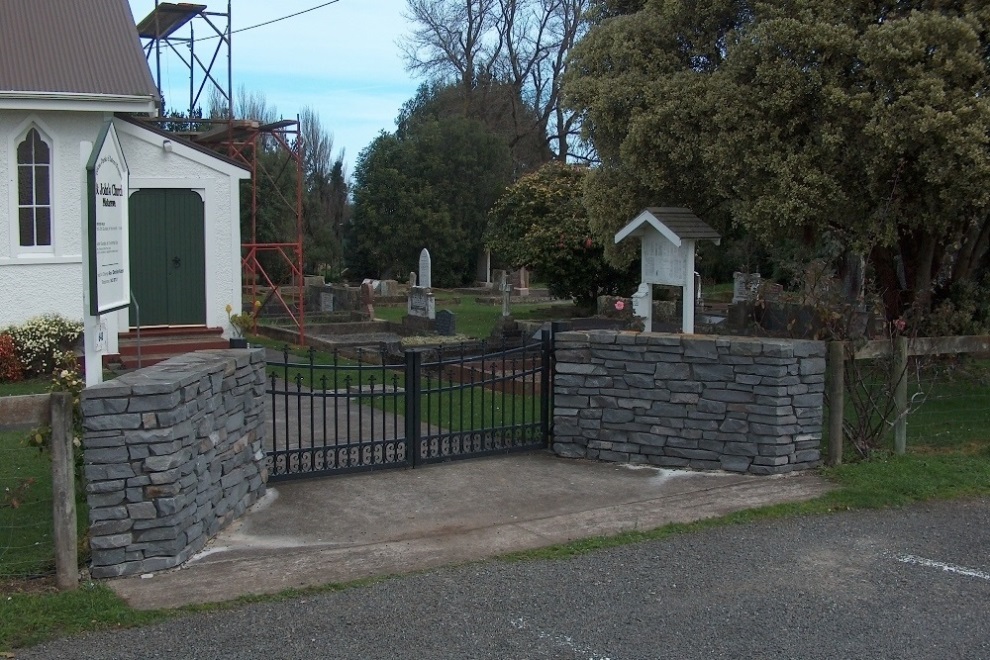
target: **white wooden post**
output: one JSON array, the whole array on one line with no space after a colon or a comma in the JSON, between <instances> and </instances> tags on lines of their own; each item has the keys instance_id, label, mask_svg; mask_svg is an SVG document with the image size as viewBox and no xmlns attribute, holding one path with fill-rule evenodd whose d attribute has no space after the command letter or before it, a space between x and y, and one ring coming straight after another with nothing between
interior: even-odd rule
<instances>
[{"instance_id":1,"label":"white wooden post","mask_svg":"<svg viewBox=\"0 0 990 660\"><path fill-rule=\"evenodd\" d=\"M81 204L83 313L84 339L83 345L84 355L85 381L87 387L95 385L103 382L103 370L102 353L97 351L97 340L100 329L100 318L90 314L90 297L94 293L90 291L89 280L90 267L89 254L89 222L88 217L87 192ZM83 190L88 190L88 181L86 167L93 149L93 142L83 141L80 145L80 150Z\"/></svg>"},{"instance_id":2,"label":"white wooden post","mask_svg":"<svg viewBox=\"0 0 990 660\"><path fill-rule=\"evenodd\" d=\"M694 286L695 258L695 241L691 240L683 240L684 247L682 251L685 259L684 281L682 299L682 332L686 334L694 334L695 300Z\"/></svg>"}]
</instances>

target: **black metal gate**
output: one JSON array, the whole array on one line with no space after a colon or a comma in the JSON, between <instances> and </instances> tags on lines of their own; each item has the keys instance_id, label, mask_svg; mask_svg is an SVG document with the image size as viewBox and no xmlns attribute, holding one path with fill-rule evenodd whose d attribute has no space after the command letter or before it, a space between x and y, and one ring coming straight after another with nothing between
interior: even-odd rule
<instances>
[{"instance_id":1,"label":"black metal gate","mask_svg":"<svg viewBox=\"0 0 990 660\"><path fill-rule=\"evenodd\" d=\"M552 344L551 332L543 331L540 341L525 341L519 346L493 346L486 342L411 350L392 358L383 346L378 352L360 350L347 354L337 351L324 361L311 349L306 358L294 357L285 348L282 361L268 361L272 420L266 445L270 481L339 473L405 467L492 454L546 448L549 436Z\"/></svg>"}]
</instances>

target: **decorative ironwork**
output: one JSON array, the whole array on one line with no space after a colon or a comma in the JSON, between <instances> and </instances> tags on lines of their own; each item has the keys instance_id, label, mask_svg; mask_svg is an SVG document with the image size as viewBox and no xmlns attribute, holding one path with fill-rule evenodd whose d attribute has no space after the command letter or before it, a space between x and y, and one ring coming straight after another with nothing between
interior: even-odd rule
<instances>
[{"instance_id":1,"label":"decorative ironwork","mask_svg":"<svg viewBox=\"0 0 990 660\"><path fill-rule=\"evenodd\" d=\"M494 347L485 342L406 351L400 360L389 355L384 346L378 351L359 350L347 359L336 350L329 360L321 362L311 347L306 357L293 357L285 347L281 360L267 363L272 417L267 443L269 477L270 481L330 474L414 466L493 454L546 448L550 432L552 334L546 330L540 340L513 347Z\"/></svg>"}]
</instances>

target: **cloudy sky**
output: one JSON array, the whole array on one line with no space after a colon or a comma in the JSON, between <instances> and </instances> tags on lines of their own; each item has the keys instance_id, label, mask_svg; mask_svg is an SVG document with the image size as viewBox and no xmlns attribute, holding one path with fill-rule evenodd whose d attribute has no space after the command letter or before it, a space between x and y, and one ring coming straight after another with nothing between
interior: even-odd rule
<instances>
[{"instance_id":1,"label":"cloudy sky","mask_svg":"<svg viewBox=\"0 0 990 660\"><path fill-rule=\"evenodd\" d=\"M233 0L232 14L233 88L262 93L284 118L293 118L306 105L318 111L323 125L334 137L335 152L343 148L350 173L357 155L382 129L392 131L399 107L414 94L418 83L405 72L396 40L408 31L404 17L405 0L339 0L325 6L327 0ZM188 101L188 69L173 55L162 59L163 90L170 106L184 107ZM154 9L155 0L129 0L136 22ZM227 0L202 0L208 11L226 12ZM204 58L213 54L212 42L204 41L197 45L197 55ZM301 15L238 33L241 29L314 8ZM197 38L213 33L201 19L194 22ZM218 68L225 78L225 61Z\"/></svg>"}]
</instances>

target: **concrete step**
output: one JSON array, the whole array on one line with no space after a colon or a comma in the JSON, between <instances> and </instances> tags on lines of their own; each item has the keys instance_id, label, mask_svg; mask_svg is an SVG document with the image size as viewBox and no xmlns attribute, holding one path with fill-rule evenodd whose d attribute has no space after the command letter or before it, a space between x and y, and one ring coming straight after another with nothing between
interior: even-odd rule
<instances>
[{"instance_id":1,"label":"concrete step","mask_svg":"<svg viewBox=\"0 0 990 660\"><path fill-rule=\"evenodd\" d=\"M229 348L229 341L222 337L223 328L190 327L188 328L154 328L142 329L139 340L136 332L128 332L120 336L118 354L105 357L104 363L117 365L124 369L138 369L138 352L141 354L140 367L148 367L175 356L200 350Z\"/></svg>"}]
</instances>

